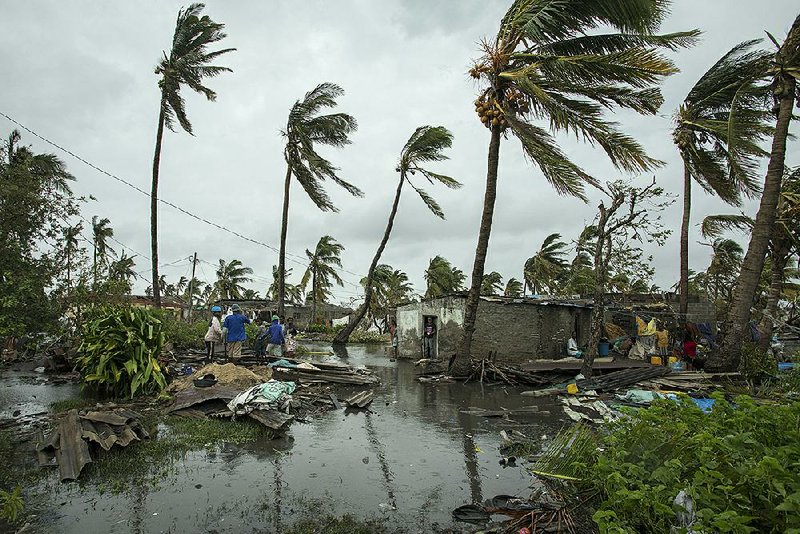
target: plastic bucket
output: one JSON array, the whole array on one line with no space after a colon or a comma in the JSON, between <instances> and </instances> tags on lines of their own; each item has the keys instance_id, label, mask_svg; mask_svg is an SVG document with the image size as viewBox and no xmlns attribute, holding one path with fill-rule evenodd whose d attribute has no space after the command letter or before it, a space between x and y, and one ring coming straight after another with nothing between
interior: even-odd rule
<instances>
[{"instance_id":1,"label":"plastic bucket","mask_svg":"<svg viewBox=\"0 0 800 534\"><path fill-rule=\"evenodd\" d=\"M663 362L661 357L659 356L652 356L650 361L652 365L663 365Z\"/></svg>"},{"instance_id":2,"label":"plastic bucket","mask_svg":"<svg viewBox=\"0 0 800 534\"><path fill-rule=\"evenodd\" d=\"M598 345L597 350L599 358L600 357L608 356L609 354L609 343L607 342L599 342Z\"/></svg>"}]
</instances>

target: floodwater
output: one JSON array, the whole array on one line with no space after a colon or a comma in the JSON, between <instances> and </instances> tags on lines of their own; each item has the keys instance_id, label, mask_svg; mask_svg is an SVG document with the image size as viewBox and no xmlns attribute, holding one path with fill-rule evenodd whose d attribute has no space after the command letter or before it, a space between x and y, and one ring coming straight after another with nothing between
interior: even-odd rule
<instances>
[{"instance_id":1,"label":"floodwater","mask_svg":"<svg viewBox=\"0 0 800 534\"><path fill-rule=\"evenodd\" d=\"M382 519L386 525L414 532L430 532L445 528L466 529L470 525L452 523L451 512L454 508L501 494L528 496L533 480L523 466L503 468L499 463L500 430L517 429L532 437L551 436L566 422L562 411L549 400L518 396L518 390L502 386L482 387L478 384L425 384L415 380L419 369L407 361L390 362L383 347L353 346L341 361L370 368L382 379L369 413L334 411L293 424L285 438L239 446L223 444L214 451L193 451L178 461L170 475L154 485L138 486L115 495L88 484L58 483L54 476L43 483L39 491L48 493L49 508L39 511L39 531L74 532L277 532L299 519L349 513L361 519ZM511 416L513 421L460 414L459 410L470 407L514 409L539 403L541 413ZM0 407L9 403L9 388L0 388ZM75 392L63 386L50 386L69 395ZM326 359L338 361L340 354Z\"/></svg>"}]
</instances>

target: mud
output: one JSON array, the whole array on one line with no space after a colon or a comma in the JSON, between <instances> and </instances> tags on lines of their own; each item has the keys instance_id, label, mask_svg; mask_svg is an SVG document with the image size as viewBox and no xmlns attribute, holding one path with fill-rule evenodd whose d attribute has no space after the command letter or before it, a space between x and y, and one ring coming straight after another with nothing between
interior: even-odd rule
<instances>
[{"instance_id":1,"label":"mud","mask_svg":"<svg viewBox=\"0 0 800 534\"><path fill-rule=\"evenodd\" d=\"M450 513L456 507L501 494L528 495L533 480L523 466L505 468L500 465L500 430L518 429L530 436L551 435L566 423L564 413L548 399L521 397L513 388L472 384L422 384L415 379L418 368L408 361L390 362L382 346L358 347L323 358L327 361L344 361L354 366L366 365L382 379L369 411L327 413L303 423L295 422L286 437L274 441L264 440L242 445L224 444L215 448L189 452L167 467L164 476L135 484L116 494L105 485L96 481L60 484L54 474L28 493L35 493L36 518L32 525L38 532L227 532L280 531L302 519L349 513L360 519L380 519L389 529L430 532L455 526L459 530L469 525L453 524ZM30 385L25 379L3 376L0 388L0 413L28 398L25 410L46 409L49 403L77 394L74 386ZM536 404L546 413L515 414L512 421L461 414L458 410L475 406L491 410L519 408ZM311 350L329 350L329 345L313 345ZM36 406L28 408L35 393Z\"/></svg>"}]
</instances>

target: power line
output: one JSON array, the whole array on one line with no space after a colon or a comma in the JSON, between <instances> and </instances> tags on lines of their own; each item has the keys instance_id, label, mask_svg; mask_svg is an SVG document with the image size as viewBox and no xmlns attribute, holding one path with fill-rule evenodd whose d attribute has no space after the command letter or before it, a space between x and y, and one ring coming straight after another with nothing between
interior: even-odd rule
<instances>
[{"instance_id":1,"label":"power line","mask_svg":"<svg viewBox=\"0 0 800 534\"><path fill-rule=\"evenodd\" d=\"M151 194L132 183L114 174L103 169L68 149L60 145L38 133L1 111L0 115L39 139L65 153L97 171L113 179L150 198ZM254 239L195 214L169 201L159 198L156 201L173 208L188 216L239 238L266 248L278 253L280 252L278 248L261 241ZM305 258L299 255L287 252L286 256L293 256L304 261L302 262L295 260L298 264L304 265ZM350 272L357 277L361 275Z\"/></svg>"}]
</instances>

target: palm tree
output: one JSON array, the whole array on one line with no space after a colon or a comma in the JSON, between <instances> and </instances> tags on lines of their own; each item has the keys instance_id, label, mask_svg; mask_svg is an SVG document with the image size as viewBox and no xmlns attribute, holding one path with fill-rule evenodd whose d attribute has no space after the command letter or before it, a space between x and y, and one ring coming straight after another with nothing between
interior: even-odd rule
<instances>
[{"instance_id":1,"label":"palm tree","mask_svg":"<svg viewBox=\"0 0 800 534\"><path fill-rule=\"evenodd\" d=\"M216 272L217 279L216 283L217 297L220 299L233 299L242 298L242 294L244 290L243 283L252 282L252 278L248 276L254 273L252 269L244 266L240 260L234 259L229 262L220 259L218 268Z\"/></svg>"},{"instance_id":2,"label":"palm tree","mask_svg":"<svg viewBox=\"0 0 800 534\"><path fill-rule=\"evenodd\" d=\"M258 291L248 288L243 291L241 299L242 298L248 300L255 300L260 299L260 295L259 295Z\"/></svg>"},{"instance_id":3,"label":"palm tree","mask_svg":"<svg viewBox=\"0 0 800 534\"><path fill-rule=\"evenodd\" d=\"M425 298L428 299L438 298L445 295L463 290L463 286L465 279L464 273L459 269L452 266L449 261L438 255L430 260L428 269L424 272L424 277L426 281L426 289Z\"/></svg>"},{"instance_id":4,"label":"palm tree","mask_svg":"<svg viewBox=\"0 0 800 534\"><path fill-rule=\"evenodd\" d=\"M481 290L481 295L497 295L502 288L502 275L495 271L490 273L484 274Z\"/></svg>"},{"instance_id":5,"label":"palm tree","mask_svg":"<svg viewBox=\"0 0 800 534\"><path fill-rule=\"evenodd\" d=\"M385 231L368 271L365 286L365 301L356 311L348 324L336 336L334 343L346 343L350 335L366 313L370 305L373 288L372 279L381 256L388 242L397 212L403 186L407 183L419 196L428 209L437 217L444 220L444 213L436 201L425 191L413 183L411 176L419 173L431 183L438 182L452 189L461 187L460 183L451 177L433 172L422 166L428 163L449 159L443 152L452 145L453 135L443 126L421 126L415 130L401 151L399 163L395 170L399 173L398 184Z\"/></svg>"},{"instance_id":6,"label":"palm tree","mask_svg":"<svg viewBox=\"0 0 800 534\"><path fill-rule=\"evenodd\" d=\"M318 302L326 302L330 295L330 289L334 282L343 287L343 281L335 269L342 268L340 256L345 247L330 236L326 235L320 238L313 253L306 248L306 254L309 260L309 264L299 284L304 292L309 281L311 281L311 290L309 294L312 303L311 324L316 323L316 310Z\"/></svg>"},{"instance_id":7,"label":"palm tree","mask_svg":"<svg viewBox=\"0 0 800 534\"><path fill-rule=\"evenodd\" d=\"M786 141L795 103L798 99L797 77L800 70L800 14L795 20L783 44L779 46L769 72L772 78L772 89L776 122L763 190L751 237L734 290L732 301L726 319L721 349L709 358L709 369L737 369L750 315L750 311L761 276L766 256L774 229L777 209L785 166ZM777 45L775 38L770 36L771 40Z\"/></svg>"},{"instance_id":8,"label":"palm tree","mask_svg":"<svg viewBox=\"0 0 800 534\"><path fill-rule=\"evenodd\" d=\"M411 301L413 291L405 272L394 269L391 265L379 264L375 270L372 280L373 289L368 311L376 328L384 332L388 324L388 316L390 309L403 305ZM367 276L361 279L362 286L367 284ZM379 318L383 323L379 325Z\"/></svg>"},{"instance_id":9,"label":"palm tree","mask_svg":"<svg viewBox=\"0 0 800 534\"><path fill-rule=\"evenodd\" d=\"M284 289L285 295L285 299L293 303L303 302L303 288L299 285L285 283ZM268 287L266 295L273 300L278 301L279 283L278 266L274 265L272 267L273 280L269 287ZM291 275L293 269L289 268L284 270L284 280Z\"/></svg>"},{"instance_id":10,"label":"palm tree","mask_svg":"<svg viewBox=\"0 0 800 534\"><path fill-rule=\"evenodd\" d=\"M93 245L93 283L97 284L97 266L99 257L102 264L106 264L108 255L115 255L115 253L107 242L114 236L114 232L110 225L110 220L107 218L99 219L98 216L92 216L92 223Z\"/></svg>"},{"instance_id":11,"label":"palm tree","mask_svg":"<svg viewBox=\"0 0 800 534\"><path fill-rule=\"evenodd\" d=\"M714 194L729 204L740 205L742 193L749 197L759 190L754 176L758 169L758 158L766 154L758 144L771 130L766 124L767 114L763 104L767 87L758 84L769 58L768 53L752 48L761 41L751 40L736 45L710 68L695 84L676 113L673 139L680 153L684 168L683 216L680 239L680 314L684 321L688 305L688 253L692 179L706 191Z\"/></svg>"},{"instance_id":12,"label":"palm tree","mask_svg":"<svg viewBox=\"0 0 800 534\"><path fill-rule=\"evenodd\" d=\"M76 226L67 226L63 231L64 257L65 261L67 294L69 294L71 283L71 275L72 261L79 245L78 240L83 229L83 225L79 222Z\"/></svg>"},{"instance_id":13,"label":"palm tree","mask_svg":"<svg viewBox=\"0 0 800 534\"><path fill-rule=\"evenodd\" d=\"M501 21L499 32L493 42L483 42L484 55L477 60L469 73L486 86L475 103L481 120L491 133L488 154L488 168L484 204L466 308L463 335L455 363L455 372L462 373L469 367L471 344L495 204L500 141L507 128L520 140L523 150L558 192L585 199L583 184L597 184L596 180L568 158L560 149L551 133L532 122L537 119L546 120L553 132L569 132L601 147L615 167L634 173L653 169L662 163L647 156L636 140L620 131L617 124L606 119L604 111L610 108L627 108L642 114L655 114L663 100L657 83L678 70L660 51L692 45L699 32L693 31L658 36L653 34L668 11L668 1L658 0L515 0ZM600 28L612 31L608 34L596 34Z\"/></svg>"},{"instance_id":14,"label":"palm tree","mask_svg":"<svg viewBox=\"0 0 800 534\"><path fill-rule=\"evenodd\" d=\"M120 257L109 265L109 279L125 283L127 286L127 292L129 293L131 289L131 282L139 276L134 269L135 267L135 262L134 257L127 256L125 252L123 251Z\"/></svg>"},{"instance_id":15,"label":"palm tree","mask_svg":"<svg viewBox=\"0 0 800 534\"><path fill-rule=\"evenodd\" d=\"M336 83L322 83L306 94L303 100L295 102L290 111L286 128L282 133L286 140L284 155L287 165L285 182L278 270L279 278L276 298L278 306L278 315L284 315L285 282L285 260L289 202L289 195L292 175L296 178L314 204L322 211L338 211L323 188L321 182L329 179L353 195L359 197L363 196L363 192L337 175L339 169L316 152L316 145L326 145L340 148L350 143L349 135L357 130L357 122L353 117L345 113L319 114L323 109L337 107L336 99L345 93Z\"/></svg>"},{"instance_id":16,"label":"palm tree","mask_svg":"<svg viewBox=\"0 0 800 534\"><path fill-rule=\"evenodd\" d=\"M160 307L160 295L158 265L158 220L157 216L159 171L164 126L175 132L176 119L184 131L193 135L192 126L186 114L184 100L180 92L182 86L187 86L194 91L202 94L210 101L216 100L216 93L202 84L205 78L214 77L224 72L230 72L230 68L208 64L218 57L236 49L230 48L209 52L207 47L221 40L227 35L223 32L224 24L215 23L207 15L199 16L205 6L200 3L195 3L184 9L179 10L171 48L169 54L165 52L155 71L159 78L158 85L161 95L153 168L153 175L151 193L151 243L153 296L156 307Z\"/></svg>"},{"instance_id":17,"label":"palm tree","mask_svg":"<svg viewBox=\"0 0 800 534\"><path fill-rule=\"evenodd\" d=\"M507 297L521 297L523 294L524 287L522 282L512 277L507 282L504 290L503 295Z\"/></svg>"},{"instance_id":18,"label":"palm tree","mask_svg":"<svg viewBox=\"0 0 800 534\"><path fill-rule=\"evenodd\" d=\"M561 234L553 233L546 237L537 253L525 262L523 272L526 285L536 294L547 288L548 292L553 292L556 287L556 281L566 266L565 260L567 244L561 241Z\"/></svg>"}]
</instances>

